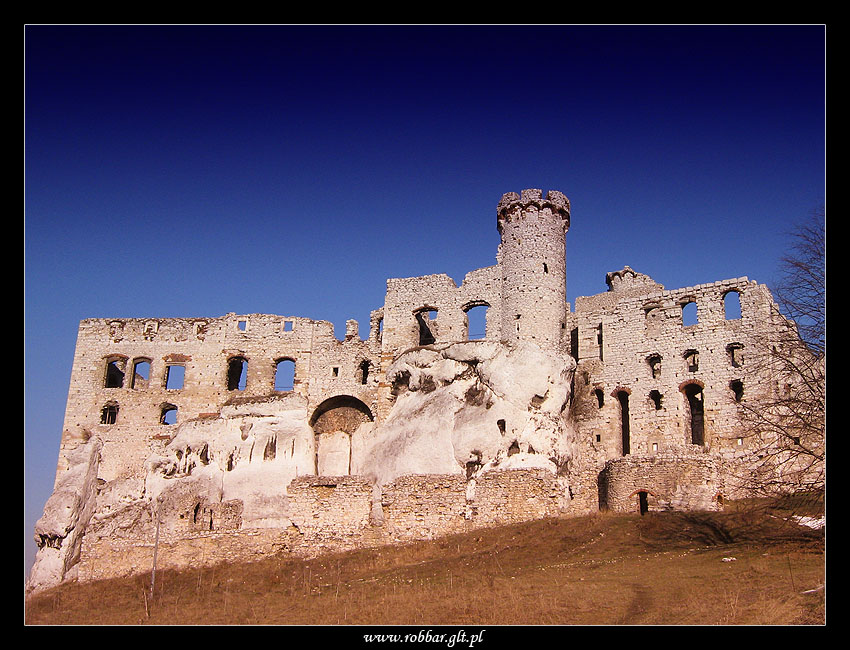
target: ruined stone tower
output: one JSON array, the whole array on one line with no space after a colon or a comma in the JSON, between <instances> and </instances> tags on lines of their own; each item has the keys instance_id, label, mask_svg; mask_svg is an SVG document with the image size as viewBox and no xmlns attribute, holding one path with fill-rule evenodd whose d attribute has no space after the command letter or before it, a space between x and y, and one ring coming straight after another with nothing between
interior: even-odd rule
<instances>
[{"instance_id":1,"label":"ruined stone tower","mask_svg":"<svg viewBox=\"0 0 850 650\"><path fill-rule=\"evenodd\" d=\"M505 342L531 341L543 347L557 348L565 330L566 300L566 276L565 237L570 221L570 205L567 197L557 191L549 191L544 199L540 189L526 189L519 195L513 192L504 194L498 206L498 227L501 237L499 261L502 272L502 316L501 339Z\"/></svg>"}]
</instances>

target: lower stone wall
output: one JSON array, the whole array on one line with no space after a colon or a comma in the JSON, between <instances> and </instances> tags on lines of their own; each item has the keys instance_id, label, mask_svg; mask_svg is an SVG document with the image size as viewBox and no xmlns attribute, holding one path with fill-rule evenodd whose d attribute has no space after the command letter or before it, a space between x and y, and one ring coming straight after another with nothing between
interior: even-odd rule
<instances>
[{"instance_id":1,"label":"lower stone wall","mask_svg":"<svg viewBox=\"0 0 850 650\"><path fill-rule=\"evenodd\" d=\"M96 580L150 573L156 561L157 569L175 569L180 570L201 568L227 562L242 562L258 560L280 554L297 555L292 550L298 548L298 533L290 529L252 530L205 533L189 536L166 538L127 539L105 537L84 541L83 549L75 577L82 581Z\"/></svg>"},{"instance_id":2,"label":"lower stone wall","mask_svg":"<svg viewBox=\"0 0 850 650\"><path fill-rule=\"evenodd\" d=\"M155 547L157 567L182 569L209 566L223 562L252 561L272 556L313 557L327 553L430 539L490 526L512 523L571 513L563 508L563 492L552 473L543 469L523 470L514 469L487 472L470 482L463 475L407 475L377 489L365 476L301 476L288 486L291 525L285 528L231 529L161 526L159 539L151 522L139 529L140 535L98 534L96 527L84 539L80 562L75 570L79 580L92 580L146 573L152 571Z\"/></svg>"},{"instance_id":3,"label":"lower stone wall","mask_svg":"<svg viewBox=\"0 0 850 650\"><path fill-rule=\"evenodd\" d=\"M473 503L473 517L479 525L497 525L557 516L563 513L566 501L563 487L558 485L556 478L551 472L543 469L513 470L487 472L475 479Z\"/></svg>"},{"instance_id":4,"label":"lower stone wall","mask_svg":"<svg viewBox=\"0 0 850 650\"><path fill-rule=\"evenodd\" d=\"M719 460L706 454L679 455L665 455L629 456L608 461L600 474L599 483L600 506L616 512L637 512L641 510L641 493L643 493L643 507L647 510L719 510L722 506L719 497L722 483Z\"/></svg>"},{"instance_id":5,"label":"lower stone wall","mask_svg":"<svg viewBox=\"0 0 850 650\"><path fill-rule=\"evenodd\" d=\"M84 538L76 577L84 581L151 572L156 547L157 568L198 568L224 562L245 562L275 556L307 558L334 552L424 540L482 528L549 517L584 515L591 508L580 499L573 501L553 473L544 469L512 469L486 472L468 481L463 475L406 475L384 486L375 486L364 476L301 476L290 483L287 492L290 526L271 528L227 528L232 519L222 515L237 512L240 504L227 501L220 517L214 503L204 526L160 526L158 541L153 519L149 515L145 526L134 524L118 535L114 526L92 525ZM722 460L705 453L621 457L607 462L599 475L598 504L618 512L638 512L642 506L649 510L719 510L722 506L718 497L722 488Z\"/></svg>"},{"instance_id":6,"label":"lower stone wall","mask_svg":"<svg viewBox=\"0 0 850 650\"><path fill-rule=\"evenodd\" d=\"M465 531L473 525L467 505L467 481L462 475L409 475L400 477L381 489L381 507L384 527L388 536L395 541L431 539L435 537Z\"/></svg>"}]
</instances>

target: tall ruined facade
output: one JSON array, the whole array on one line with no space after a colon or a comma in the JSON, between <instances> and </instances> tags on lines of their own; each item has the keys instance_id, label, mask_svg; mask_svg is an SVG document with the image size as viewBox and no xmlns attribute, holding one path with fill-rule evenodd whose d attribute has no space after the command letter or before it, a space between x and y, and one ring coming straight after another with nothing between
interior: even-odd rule
<instances>
[{"instance_id":1,"label":"tall ruined facade","mask_svg":"<svg viewBox=\"0 0 850 650\"><path fill-rule=\"evenodd\" d=\"M745 372L749 350L774 324L776 308L766 286L741 278L670 291L629 267L607 274L608 291L566 304L565 236L570 224L570 203L560 191L505 193L496 210L501 239L496 265L470 272L459 286L445 274L388 280L384 305L372 312L368 335L361 338L357 321L348 321L344 340L335 339L332 323L293 316L230 314L217 318L86 319L79 326L54 492L35 531L40 548L30 583L36 589L73 577L91 579L149 570L154 552L162 565L183 566L283 553L309 555L328 550L427 538L480 526L611 509L719 508L723 498L739 496L731 467L746 463L748 441L740 432L740 403L754 395ZM471 331L471 314L487 311L481 332Z\"/></svg>"}]
</instances>

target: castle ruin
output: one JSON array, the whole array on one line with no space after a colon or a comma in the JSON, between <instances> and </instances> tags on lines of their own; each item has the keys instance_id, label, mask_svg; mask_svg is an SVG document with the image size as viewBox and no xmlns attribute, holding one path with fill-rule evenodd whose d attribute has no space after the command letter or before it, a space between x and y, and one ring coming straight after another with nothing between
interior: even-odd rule
<instances>
[{"instance_id":1,"label":"castle ruin","mask_svg":"<svg viewBox=\"0 0 850 650\"><path fill-rule=\"evenodd\" d=\"M732 467L745 467L751 450L740 430L740 402L756 394L743 370L755 342L777 325L774 300L766 287L743 277L671 290L628 267L607 274L608 291L566 303L565 237L570 225L570 203L562 193L533 190L504 194L496 209L500 242L495 265L469 272L459 286L445 274L389 279L384 304L372 312L367 336L362 339L357 321L348 321L344 340L335 339L332 323L296 316L229 314L221 317L88 319L80 322L53 493L35 530L39 551L29 582L33 590L73 578L89 580L149 571L155 554L160 566L182 567L284 554L306 557L329 551L426 539L480 527L552 516L575 516L605 509L642 512L669 509L720 509L723 499L742 495ZM486 311L484 331L470 331L471 314ZM694 308L694 322L682 316Z\"/></svg>"}]
</instances>

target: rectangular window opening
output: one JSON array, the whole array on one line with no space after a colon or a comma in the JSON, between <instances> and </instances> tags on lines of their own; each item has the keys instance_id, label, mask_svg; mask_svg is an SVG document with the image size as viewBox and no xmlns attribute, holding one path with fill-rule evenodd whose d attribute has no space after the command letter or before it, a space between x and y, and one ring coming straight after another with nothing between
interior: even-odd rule
<instances>
[{"instance_id":1,"label":"rectangular window opening","mask_svg":"<svg viewBox=\"0 0 850 650\"><path fill-rule=\"evenodd\" d=\"M185 367L181 365L171 365L166 367L166 378L165 385L167 390L178 390L183 388L185 379Z\"/></svg>"}]
</instances>

